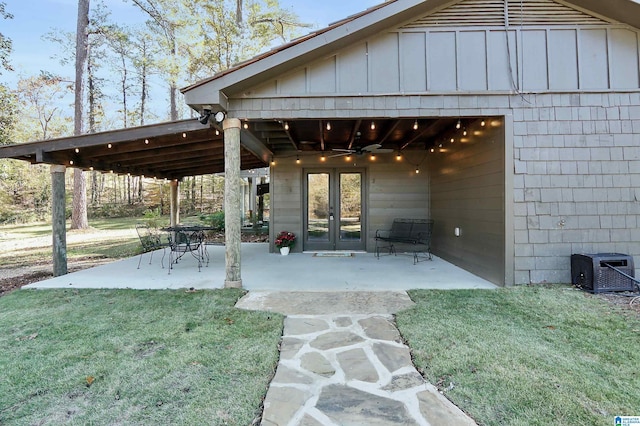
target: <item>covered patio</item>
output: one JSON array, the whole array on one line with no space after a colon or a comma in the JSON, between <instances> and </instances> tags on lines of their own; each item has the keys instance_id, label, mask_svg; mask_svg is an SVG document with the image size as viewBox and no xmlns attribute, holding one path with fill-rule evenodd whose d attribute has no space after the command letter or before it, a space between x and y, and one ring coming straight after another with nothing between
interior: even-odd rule
<instances>
[{"instance_id":1,"label":"covered patio","mask_svg":"<svg viewBox=\"0 0 640 426\"><path fill-rule=\"evenodd\" d=\"M252 292L267 291L401 291L411 289L495 289L495 285L439 258L413 265L412 257L404 255L382 257L378 260L373 253L354 253L350 256L340 257L334 253L324 256L320 253L295 253L285 256L268 252L267 243L243 243L241 247L243 283L243 288ZM223 288L225 283L225 254L223 246L207 246L211 262L198 273L197 260L186 255L168 275L168 255L164 261L164 270L161 266L162 250L155 252L150 265L148 253L144 255L139 269L137 269L138 256L34 283L25 288L49 288L172 289L210 289Z\"/></svg>"}]
</instances>

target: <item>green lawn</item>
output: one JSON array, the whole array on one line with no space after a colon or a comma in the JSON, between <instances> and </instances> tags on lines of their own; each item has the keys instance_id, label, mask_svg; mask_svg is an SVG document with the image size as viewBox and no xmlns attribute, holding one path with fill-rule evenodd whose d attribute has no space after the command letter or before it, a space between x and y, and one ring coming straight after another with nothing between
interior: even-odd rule
<instances>
[{"instance_id":1,"label":"green lawn","mask_svg":"<svg viewBox=\"0 0 640 426\"><path fill-rule=\"evenodd\" d=\"M112 424L249 425L261 412L261 403L278 359L278 344L282 329L282 317L276 314L236 310L233 305L243 292L230 290L188 292L184 291L30 290L15 291L0 300L0 425Z\"/></svg>"},{"instance_id":2,"label":"green lawn","mask_svg":"<svg viewBox=\"0 0 640 426\"><path fill-rule=\"evenodd\" d=\"M570 288L560 287L521 287L491 291L411 291L410 295L417 306L396 316L398 327L412 349L415 363L429 381L437 385L445 395L482 425L614 425L614 415L640 416L640 321L635 313L623 311L587 294Z\"/></svg>"}]
</instances>

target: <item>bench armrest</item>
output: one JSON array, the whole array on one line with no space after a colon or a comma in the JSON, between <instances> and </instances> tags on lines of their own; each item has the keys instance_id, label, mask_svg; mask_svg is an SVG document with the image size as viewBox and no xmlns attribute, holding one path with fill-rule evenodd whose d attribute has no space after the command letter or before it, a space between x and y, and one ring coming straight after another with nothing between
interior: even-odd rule
<instances>
[{"instance_id":1,"label":"bench armrest","mask_svg":"<svg viewBox=\"0 0 640 426\"><path fill-rule=\"evenodd\" d=\"M385 238L389 238L389 237L391 230L387 229L388 230L382 229L378 229L375 233L375 237L376 239Z\"/></svg>"}]
</instances>

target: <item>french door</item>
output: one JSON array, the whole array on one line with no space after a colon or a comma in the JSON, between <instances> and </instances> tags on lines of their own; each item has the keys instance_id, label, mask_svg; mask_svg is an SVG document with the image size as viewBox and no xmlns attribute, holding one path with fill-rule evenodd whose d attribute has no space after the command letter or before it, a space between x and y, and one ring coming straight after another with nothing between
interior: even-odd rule
<instances>
[{"instance_id":1,"label":"french door","mask_svg":"<svg viewBox=\"0 0 640 426\"><path fill-rule=\"evenodd\" d=\"M305 202L304 217L304 250L308 251L325 250L366 250L366 244L364 196L365 170L351 169L316 169L304 171L304 198Z\"/></svg>"}]
</instances>

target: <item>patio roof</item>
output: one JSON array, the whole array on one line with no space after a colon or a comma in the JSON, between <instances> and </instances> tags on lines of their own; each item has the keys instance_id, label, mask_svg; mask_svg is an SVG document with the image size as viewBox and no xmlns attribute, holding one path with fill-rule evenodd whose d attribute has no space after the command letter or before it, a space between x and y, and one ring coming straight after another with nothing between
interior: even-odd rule
<instances>
[{"instance_id":1,"label":"patio roof","mask_svg":"<svg viewBox=\"0 0 640 426\"><path fill-rule=\"evenodd\" d=\"M0 158L9 158L28 161L33 164L41 163L114 173L180 180L184 177L224 172L224 152L223 131L210 125L204 125L195 119L191 119L84 135L68 137L0 147ZM273 154L247 132L241 139L241 168L245 170L265 167Z\"/></svg>"}]
</instances>

